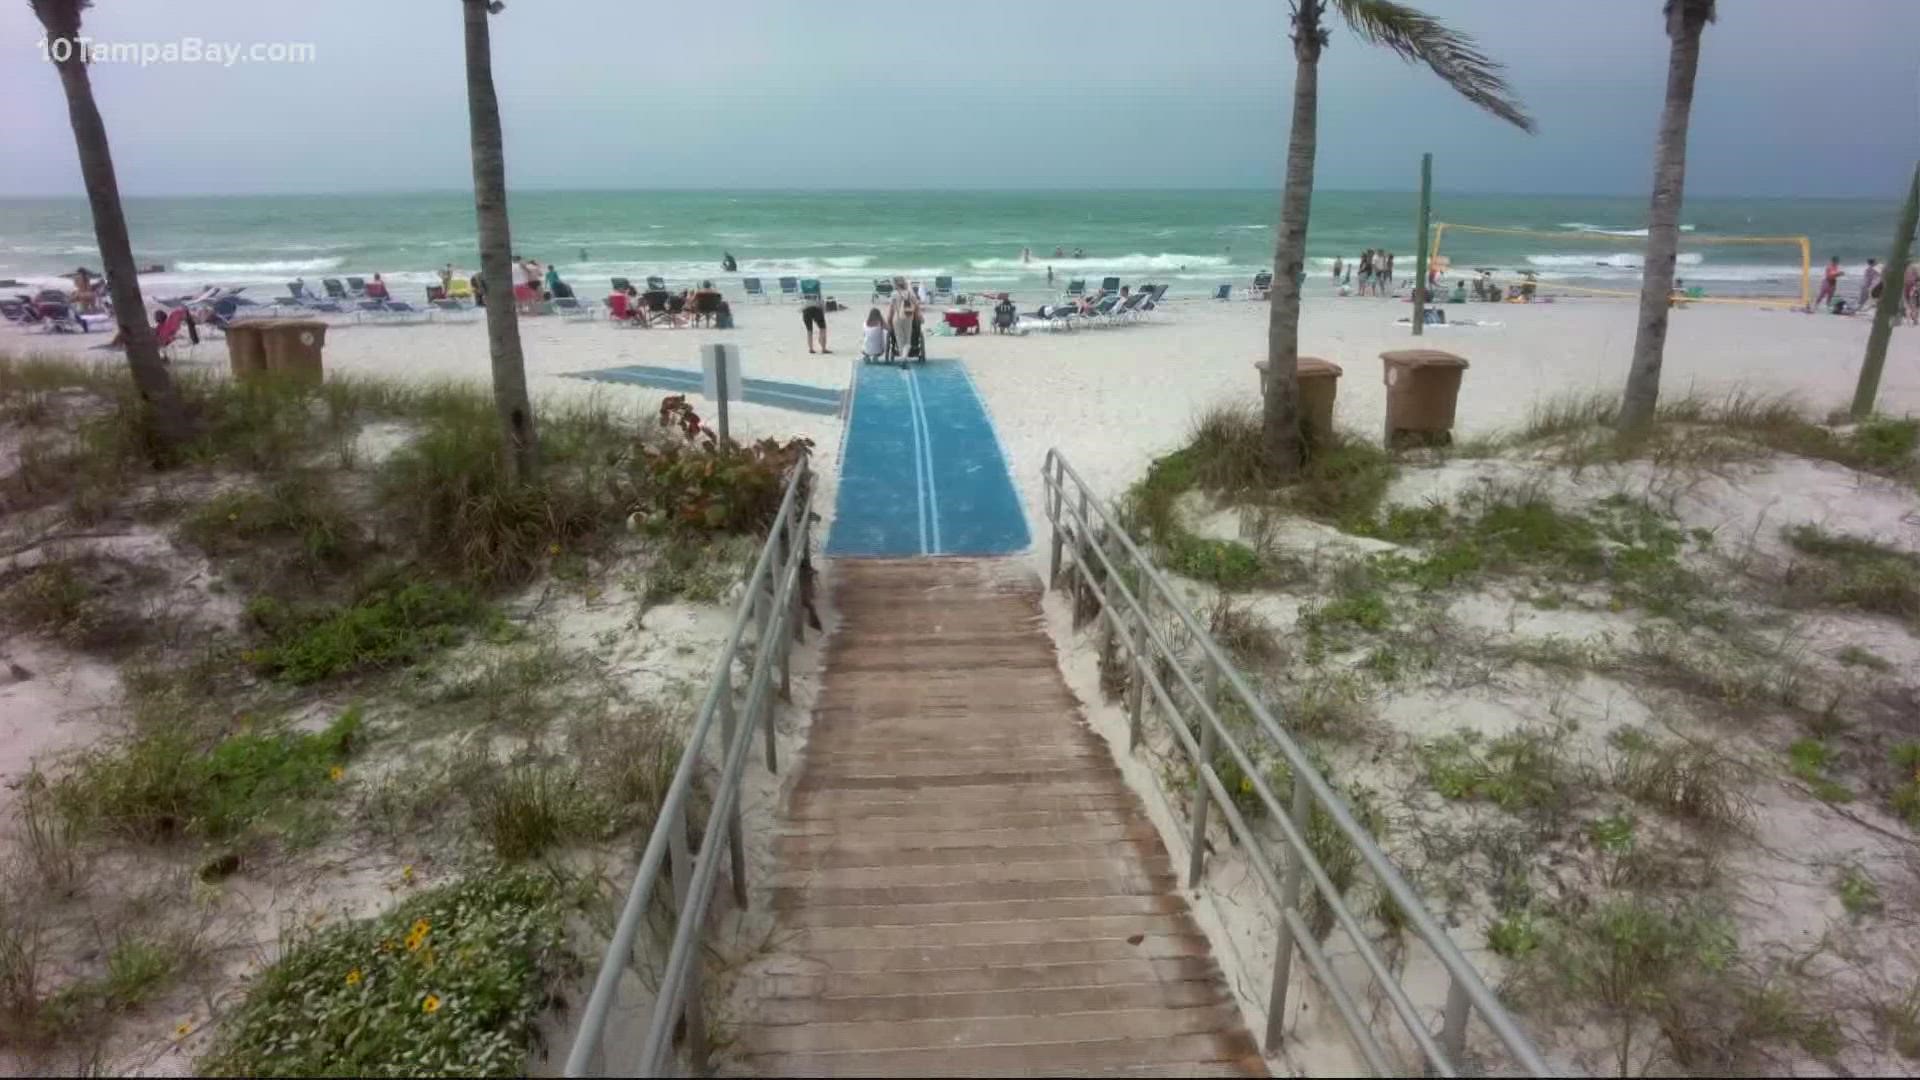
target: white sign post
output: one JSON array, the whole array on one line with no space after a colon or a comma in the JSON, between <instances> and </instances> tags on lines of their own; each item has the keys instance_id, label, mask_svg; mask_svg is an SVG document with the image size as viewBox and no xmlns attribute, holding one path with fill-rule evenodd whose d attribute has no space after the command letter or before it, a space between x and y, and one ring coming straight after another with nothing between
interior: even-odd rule
<instances>
[{"instance_id":1,"label":"white sign post","mask_svg":"<svg viewBox=\"0 0 1920 1080\"><path fill-rule=\"evenodd\" d=\"M732 344L721 343L702 345L703 394L717 403L717 423L720 442L724 445L729 441L728 401L743 399L740 353L738 347Z\"/></svg>"}]
</instances>

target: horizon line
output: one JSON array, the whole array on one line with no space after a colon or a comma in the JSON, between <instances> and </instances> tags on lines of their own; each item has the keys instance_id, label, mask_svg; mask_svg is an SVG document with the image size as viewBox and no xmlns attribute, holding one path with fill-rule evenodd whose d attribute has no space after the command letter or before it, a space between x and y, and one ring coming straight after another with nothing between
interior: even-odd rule
<instances>
[{"instance_id":1,"label":"horizon line","mask_svg":"<svg viewBox=\"0 0 1920 1080\"><path fill-rule=\"evenodd\" d=\"M508 190L510 200L515 194L729 194L830 195L877 194L1096 194L1167 193L1260 194L1278 198L1279 188L1262 186L1180 186L929 187L738 187L716 186L610 187L590 186L523 186ZM209 191L154 194L121 192L122 201L240 198L365 198L471 194L469 186L343 190ZM1492 197L1589 199L1624 199L1645 197L1645 193L1532 191L1436 187L1433 195ZM1688 193L1701 199L1816 200L1847 202L1898 202L1895 196L1856 194L1760 194L1707 191ZM1315 187L1315 194L1415 195L1418 189L1398 187ZM43 201L87 201L85 193L0 193L0 202Z\"/></svg>"}]
</instances>

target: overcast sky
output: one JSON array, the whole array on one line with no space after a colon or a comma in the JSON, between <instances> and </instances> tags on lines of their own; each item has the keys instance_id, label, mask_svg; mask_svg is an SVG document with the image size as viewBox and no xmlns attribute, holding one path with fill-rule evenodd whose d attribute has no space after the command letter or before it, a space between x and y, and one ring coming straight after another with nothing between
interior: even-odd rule
<instances>
[{"instance_id":1,"label":"overcast sky","mask_svg":"<svg viewBox=\"0 0 1920 1080\"><path fill-rule=\"evenodd\" d=\"M869 0L741 0L664 4L643 0L512 0L492 26L510 183L522 187L1278 187L1293 77L1285 4L1276 0L1113 0L1089 6L974 0L951 5ZM98 0L85 25L102 42L170 42L191 34L210 41L312 43L318 58L305 65L95 65L92 78L126 194L250 193L458 188L470 185L460 3L444 0ZM1657 0L1428 0L1423 6L1473 34L1500 60L1541 128L1531 139L1470 108L1427 73L1361 44L1339 25L1321 67L1318 183L1329 188L1409 188L1421 149L1436 153L1436 184L1455 191L1628 194L1646 190L1668 50ZM1720 21L1706 30L1690 143L1688 191L1699 195L1897 195L1920 150L1920 0L1722 0ZM57 75L40 60L40 29L24 0L2 0L0 90L6 116L0 195L78 193L78 170Z\"/></svg>"}]
</instances>

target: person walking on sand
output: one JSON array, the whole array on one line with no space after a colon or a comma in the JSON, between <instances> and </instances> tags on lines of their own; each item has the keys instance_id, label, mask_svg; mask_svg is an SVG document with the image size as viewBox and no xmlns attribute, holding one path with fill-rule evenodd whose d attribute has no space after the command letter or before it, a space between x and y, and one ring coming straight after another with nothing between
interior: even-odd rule
<instances>
[{"instance_id":1,"label":"person walking on sand","mask_svg":"<svg viewBox=\"0 0 1920 1080\"><path fill-rule=\"evenodd\" d=\"M888 323L894 333L896 354L904 358L915 354L924 360L924 344L919 344L920 306L919 301L910 288L905 276L897 275L893 279L894 288L888 314Z\"/></svg>"},{"instance_id":2,"label":"person walking on sand","mask_svg":"<svg viewBox=\"0 0 1920 1080\"><path fill-rule=\"evenodd\" d=\"M819 339L819 353L830 354L827 341L827 326L825 315L824 300L820 299L820 294L814 293L802 309L803 325L806 329L809 355L815 353L814 342L814 334L817 327Z\"/></svg>"},{"instance_id":3,"label":"person walking on sand","mask_svg":"<svg viewBox=\"0 0 1920 1080\"><path fill-rule=\"evenodd\" d=\"M1862 277L1862 282L1855 310L1864 311L1873 297L1875 286L1879 284L1882 274L1876 259L1868 258Z\"/></svg>"},{"instance_id":4,"label":"person walking on sand","mask_svg":"<svg viewBox=\"0 0 1920 1080\"><path fill-rule=\"evenodd\" d=\"M1844 275L1838 256L1832 256L1825 270L1822 284L1813 306L1817 307L1826 306L1834 299L1837 289L1838 279Z\"/></svg>"}]
</instances>

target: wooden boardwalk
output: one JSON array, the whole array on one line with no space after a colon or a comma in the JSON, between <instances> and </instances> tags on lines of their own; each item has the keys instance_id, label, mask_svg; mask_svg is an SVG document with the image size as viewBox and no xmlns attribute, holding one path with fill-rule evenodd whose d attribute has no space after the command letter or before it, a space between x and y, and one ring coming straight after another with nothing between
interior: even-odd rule
<instances>
[{"instance_id":1,"label":"wooden boardwalk","mask_svg":"<svg viewBox=\"0 0 1920 1080\"><path fill-rule=\"evenodd\" d=\"M737 1032L741 1066L758 1075L1265 1075L1263 1062L1182 899L1160 840L1063 681L1039 609L1040 584L1018 560L839 560L832 583L841 621L826 647L824 683L796 785L779 826L772 900L779 926L775 962Z\"/></svg>"}]
</instances>

